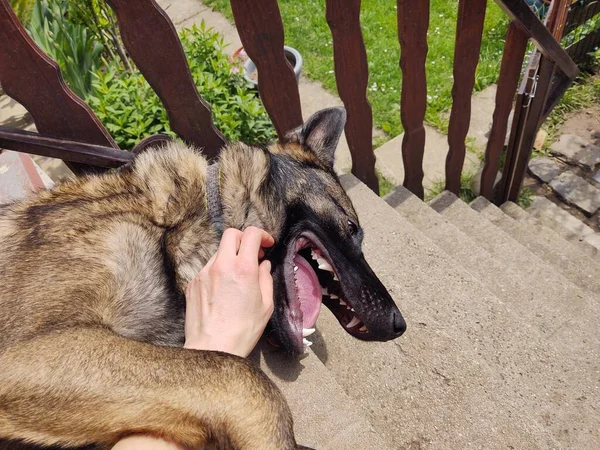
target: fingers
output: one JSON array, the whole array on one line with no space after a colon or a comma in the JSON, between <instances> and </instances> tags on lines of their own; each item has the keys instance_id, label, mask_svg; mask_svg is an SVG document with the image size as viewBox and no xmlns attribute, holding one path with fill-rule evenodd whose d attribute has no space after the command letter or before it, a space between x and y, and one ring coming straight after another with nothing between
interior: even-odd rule
<instances>
[{"instance_id":1,"label":"fingers","mask_svg":"<svg viewBox=\"0 0 600 450\"><path fill-rule=\"evenodd\" d=\"M274 244L274 238L264 230L252 226L245 229L240 243L238 255L244 259L257 261L260 257L259 253L262 247L272 247Z\"/></svg>"},{"instance_id":2,"label":"fingers","mask_svg":"<svg viewBox=\"0 0 600 450\"><path fill-rule=\"evenodd\" d=\"M241 240L242 240L243 233L239 230L233 228L229 228L224 231L221 240L217 253L217 257L229 257L237 255Z\"/></svg>"},{"instance_id":3,"label":"fingers","mask_svg":"<svg viewBox=\"0 0 600 450\"><path fill-rule=\"evenodd\" d=\"M271 315L274 307L273 302L273 280L271 274L271 263L267 260L260 263L259 270L259 286L262 296L263 302L270 312Z\"/></svg>"}]
</instances>

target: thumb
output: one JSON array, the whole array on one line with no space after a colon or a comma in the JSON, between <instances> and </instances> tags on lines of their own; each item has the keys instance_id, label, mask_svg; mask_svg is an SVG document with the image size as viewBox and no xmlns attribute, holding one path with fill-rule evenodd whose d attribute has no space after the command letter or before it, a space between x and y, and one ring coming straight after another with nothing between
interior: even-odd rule
<instances>
[{"instance_id":1,"label":"thumb","mask_svg":"<svg viewBox=\"0 0 600 450\"><path fill-rule=\"evenodd\" d=\"M271 270L271 261L266 260L261 262L259 268L259 287L261 291L263 303L272 311L273 309L273 280L270 272Z\"/></svg>"}]
</instances>

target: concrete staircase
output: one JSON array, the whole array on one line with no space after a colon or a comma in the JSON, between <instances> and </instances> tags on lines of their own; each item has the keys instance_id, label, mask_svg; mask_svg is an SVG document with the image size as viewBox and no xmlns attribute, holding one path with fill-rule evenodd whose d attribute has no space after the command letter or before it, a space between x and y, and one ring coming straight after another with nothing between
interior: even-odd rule
<instances>
[{"instance_id":1,"label":"concrete staircase","mask_svg":"<svg viewBox=\"0 0 600 450\"><path fill-rule=\"evenodd\" d=\"M383 201L351 175L343 175L342 182L357 208L366 235L364 249L368 261L398 302L409 326L407 333L395 342L367 343L349 337L325 307L318 322L313 346L305 359L292 361L263 349L254 355L257 362L282 389L293 409L299 443L321 449L547 449L551 448L600 449L600 260L579 248L580 242L570 242L512 203L499 208L479 197L471 206L445 191L428 205L400 186Z\"/></svg>"}]
</instances>

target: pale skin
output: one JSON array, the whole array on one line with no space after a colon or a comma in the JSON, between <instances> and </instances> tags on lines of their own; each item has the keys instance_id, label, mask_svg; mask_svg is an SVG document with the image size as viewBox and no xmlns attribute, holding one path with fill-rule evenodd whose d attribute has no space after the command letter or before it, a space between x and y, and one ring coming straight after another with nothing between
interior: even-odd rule
<instances>
[{"instance_id":1,"label":"pale skin","mask_svg":"<svg viewBox=\"0 0 600 450\"><path fill-rule=\"evenodd\" d=\"M244 232L234 229L225 230L217 252L189 284L186 290L185 348L192 350L206 350L227 352L242 357L247 357L256 345L262 334L273 312L273 281L270 273L271 265L269 261L260 261L264 256L264 249L274 246L274 239L267 232L255 227L248 227ZM187 450L176 443L145 435L133 435L120 440L112 450Z\"/></svg>"}]
</instances>

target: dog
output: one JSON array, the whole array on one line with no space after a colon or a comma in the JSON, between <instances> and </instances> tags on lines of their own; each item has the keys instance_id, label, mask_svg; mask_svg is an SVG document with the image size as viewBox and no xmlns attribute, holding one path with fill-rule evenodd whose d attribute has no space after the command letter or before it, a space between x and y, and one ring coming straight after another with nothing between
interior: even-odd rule
<instances>
[{"instance_id":1,"label":"dog","mask_svg":"<svg viewBox=\"0 0 600 450\"><path fill-rule=\"evenodd\" d=\"M319 111L280 142L258 147L235 142L224 147L216 164L210 165L199 151L177 142L144 151L133 163L110 173L78 178L0 208L0 438L20 449L18 442L46 446L109 446L128 433L143 432L167 438L196 449L211 444L223 449L274 450L303 448L296 445L290 412L280 392L262 372L243 359L226 353L184 350L185 288L217 249L222 229L258 226L272 235L276 243L266 256L272 263L275 309L268 328L272 339L293 356L305 352L322 303L330 309L347 332L358 339L381 341L397 338L407 327L398 308L363 256L361 246L363 235L356 212L333 170L334 154L347 117L342 107Z\"/></svg>"}]
</instances>

